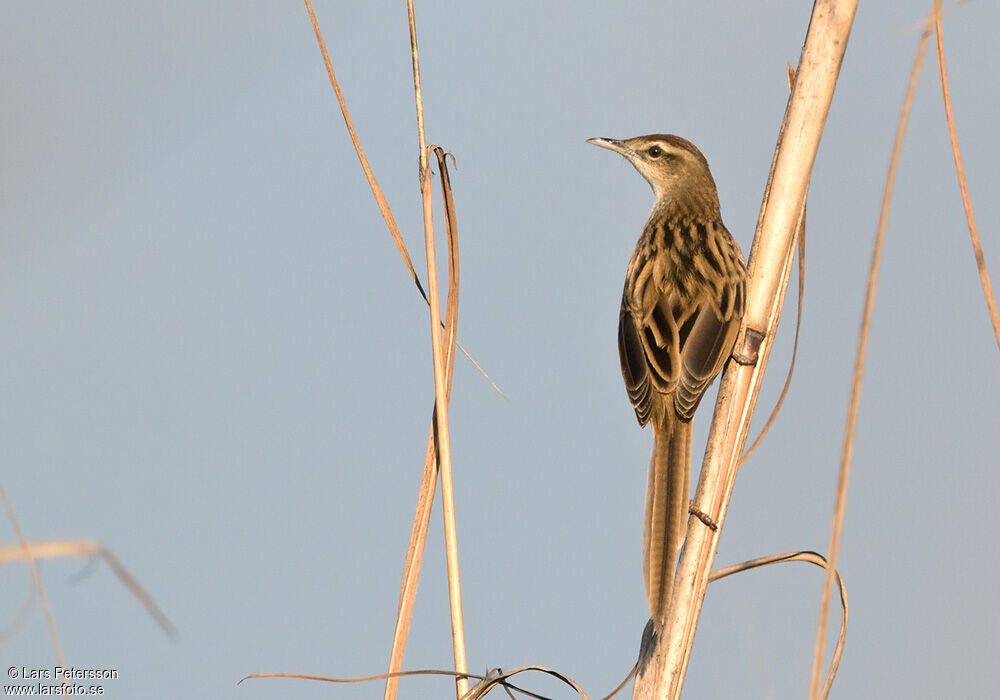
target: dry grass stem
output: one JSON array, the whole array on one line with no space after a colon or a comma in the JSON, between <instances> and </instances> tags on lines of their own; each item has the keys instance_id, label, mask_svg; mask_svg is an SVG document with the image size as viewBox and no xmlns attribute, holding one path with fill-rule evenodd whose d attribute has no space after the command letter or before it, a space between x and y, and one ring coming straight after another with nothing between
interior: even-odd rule
<instances>
[{"instance_id":1,"label":"dry grass stem","mask_svg":"<svg viewBox=\"0 0 1000 700\"><path fill-rule=\"evenodd\" d=\"M176 629L152 598L110 550L98 542L82 540L56 541L35 543L27 542L21 545L7 546L0 546L0 564L15 561L29 561L47 558L78 557L89 558L98 557L104 561L120 581L145 608L150 615L169 637L176 639L178 635Z\"/></svg>"},{"instance_id":2,"label":"dry grass stem","mask_svg":"<svg viewBox=\"0 0 1000 700\"><path fill-rule=\"evenodd\" d=\"M776 419L787 395L794 372L801 326L803 299L804 295L806 203L808 196L808 185L796 234L796 241L791 253L798 249L798 290L796 320L792 354L782 390L765 424L751 446L744 451L738 466L740 469L764 439ZM792 65L787 63L787 73L789 92L793 91L796 72ZM773 158L768 178L767 191L769 191L777 158ZM785 277L779 295L784 300L787 287L787 278ZM781 133L786 125L783 121Z\"/></svg>"},{"instance_id":3,"label":"dry grass stem","mask_svg":"<svg viewBox=\"0 0 1000 700\"><path fill-rule=\"evenodd\" d=\"M441 322L440 314L431 194L431 179L427 169L422 171L422 193L430 302L430 315L434 378L437 457L441 480L442 506L444 525L454 659L456 672L463 674L467 671L465 653L464 626L461 599L461 588L458 557L457 530L455 517L447 397L441 334L439 330ZM456 681L458 696L462 697L467 690L467 680L460 676Z\"/></svg>"},{"instance_id":4,"label":"dry grass stem","mask_svg":"<svg viewBox=\"0 0 1000 700\"><path fill-rule=\"evenodd\" d=\"M650 639L640 653L640 665L633 698L679 698L702 603L750 419L755 404L781 308L781 292L791 271L793 246L810 175L854 17L856 0L818 0L815 4L779 140L772 175L750 257L750 275L745 322L734 355L740 360L730 363L723 376L694 506L721 527L713 530L696 518L691 518L664 631Z\"/></svg>"},{"instance_id":5,"label":"dry grass stem","mask_svg":"<svg viewBox=\"0 0 1000 700\"><path fill-rule=\"evenodd\" d=\"M19 558L28 564L35 591L42 606L58 664L63 667L67 667L52 613L45 594L35 561L35 556L32 548L25 539L21 530L20 526L2 483L0 483L0 498L3 502L8 518L19 542ZM67 682L63 677L64 686Z\"/></svg>"},{"instance_id":6,"label":"dry grass stem","mask_svg":"<svg viewBox=\"0 0 1000 700\"><path fill-rule=\"evenodd\" d=\"M969 193L963 164L958 142L951 101L945 60L942 31L942 11L939 3L934 16L938 62L945 110L957 176L975 258L987 306L998 347L1000 347L1000 320L982 249Z\"/></svg>"},{"instance_id":7,"label":"dry grass stem","mask_svg":"<svg viewBox=\"0 0 1000 700\"><path fill-rule=\"evenodd\" d=\"M341 90L310 0L304 1L322 54L327 72L353 145L377 204L404 263L412 279L425 303L431 303L416 272L409 254L393 215L382 190L371 169L354 127ZM500 395L504 396L503 392L482 367L461 344L457 342L457 347L463 354Z\"/></svg>"},{"instance_id":8,"label":"dry grass stem","mask_svg":"<svg viewBox=\"0 0 1000 700\"><path fill-rule=\"evenodd\" d=\"M407 0L408 22L410 41L413 75L419 150L420 150L419 158L421 185L426 178L428 166L428 159L426 149L426 140L425 136L421 86L414 9L412 0Z\"/></svg>"},{"instance_id":9,"label":"dry grass stem","mask_svg":"<svg viewBox=\"0 0 1000 700\"><path fill-rule=\"evenodd\" d=\"M363 677L349 678L340 678L306 674L275 673L252 674L240 679L238 685L247 680L270 678L289 678L341 684L363 683L385 679L397 680L404 677L425 676L449 676L457 678L477 680L477 684L468 690L459 700L480 700L498 686L503 688L509 697L514 697L512 691L539 700L549 700L544 696L537 694L523 687L511 683L509 679L517 675L528 672L537 672L554 677L576 691L581 700L589 700L589 696L577 682L565 675L553 669L538 665L528 665L505 671L498 668L488 671L486 675L431 669L393 672ZM621 691L632 678L636 670L634 665L630 672L618 686L600 700L610 700Z\"/></svg>"},{"instance_id":10,"label":"dry grass stem","mask_svg":"<svg viewBox=\"0 0 1000 700\"><path fill-rule=\"evenodd\" d=\"M436 444L434 438L435 429L432 425L428 443L421 483L403 571L397 615L390 654L389 673L386 677L385 700L394 700L398 686L397 676L392 674L401 671L416 596L437 479ZM432 421L436 421L436 417L432 417Z\"/></svg>"},{"instance_id":11,"label":"dry grass stem","mask_svg":"<svg viewBox=\"0 0 1000 700\"><path fill-rule=\"evenodd\" d=\"M436 412L432 417L432 421L418 501L405 562L397 616L384 695L385 700L394 700L398 687L398 676L392 674L401 672L408 632L415 600L437 477ZM446 392L450 400L456 342L459 278L459 263L457 233L452 192L444 152L439 148L434 148L441 176L449 254L449 284L445 318L445 344L447 353L445 358Z\"/></svg>"},{"instance_id":12,"label":"dry grass stem","mask_svg":"<svg viewBox=\"0 0 1000 700\"><path fill-rule=\"evenodd\" d=\"M801 312L804 293L804 254L806 207L806 199L808 195L808 183L807 185L794 242L788 252L781 274L780 286L777 292L778 303L773 317L780 318L790 276L784 271L789 268L797 246L800 241L802 245L799 261L798 299L796 329L792 356L782 391L764 426L751 446L744 451L736 469L741 468L763 440L775 420L790 386L797 354L798 340L801 323ZM778 155L776 148L770 167L756 229L760 230L769 199ZM789 92L793 92L796 70L788 63L787 68ZM782 141L787 125L788 117L787 112L779 129L778 142ZM769 346L772 339L766 339Z\"/></svg>"},{"instance_id":13,"label":"dry grass stem","mask_svg":"<svg viewBox=\"0 0 1000 700\"><path fill-rule=\"evenodd\" d=\"M713 571L709 579L712 582L731 575L767 565L798 561L810 563L828 570L828 562L823 556L815 552L807 551L800 551L767 556L752 560ZM841 622L839 636L820 698L825 700L830 693L843 652L846 636L849 612L846 588L842 578L839 573L835 573L841 602Z\"/></svg>"},{"instance_id":14,"label":"dry grass stem","mask_svg":"<svg viewBox=\"0 0 1000 700\"><path fill-rule=\"evenodd\" d=\"M792 249L798 251L798 280L796 318L792 353L784 384L777 400L765 424L751 446L745 450L738 465L740 469L765 438L776 419L787 395L794 372L798 349L801 326L804 291L805 257L805 215L806 207L804 202L803 210L796 236L796 246ZM782 297L786 296L784 286L780 293Z\"/></svg>"},{"instance_id":15,"label":"dry grass stem","mask_svg":"<svg viewBox=\"0 0 1000 700\"><path fill-rule=\"evenodd\" d=\"M334 71L331 60L310 0L304 0L320 48L328 75L343 116L347 129L376 202L406 267L425 300L427 296L419 279L388 203L372 171L353 125L345 100Z\"/></svg>"},{"instance_id":16,"label":"dry grass stem","mask_svg":"<svg viewBox=\"0 0 1000 700\"><path fill-rule=\"evenodd\" d=\"M918 46L897 127L883 197L872 255L864 309L859 335L847 417L843 441L828 554L829 563L822 590L819 618L816 635L809 697L814 700L820 697L820 680L825 652L830 602L839 552L846 502L867 349L885 235L903 141L913 100L928 42L934 14L940 10L940 0L935 0L931 14L928 18Z\"/></svg>"},{"instance_id":17,"label":"dry grass stem","mask_svg":"<svg viewBox=\"0 0 1000 700\"><path fill-rule=\"evenodd\" d=\"M391 678L398 678L418 676L449 676L464 680L471 679L478 680L477 684L467 691L459 700L479 700L498 686L504 688L511 697L512 690L538 700L548 700L545 697L508 682L511 677L528 672L539 672L553 677L574 689L582 700L589 700L587 694L577 682L554 669L537 665L528 665L505 671L498 668L488 671L486 675L431 669L389 673L355 678L341 678L304 674L282 673L251 674L241 679L238 684L248 680L270 678L291 678L341 684L361 683ZM601 700L609 700L624 685L624 681L614 692ZM625 682L632 678L630 673Z\"/></svg>"},{"instance_id":18,"label":"dry grass stem","mask_svg":"<svg viewBox=\"0 0 1000 700\"><path fill-rule=\"evenodd\" d=\"M446 404L441 403L441 373L448 375L446 396L450 394L451 360L441 363L439 334L432 331L432 347L435 351L435 401L434 422L431 432L401 586L399 609L390 659L390 668L401 667L417 586L437 475L437 460L442 452L447 453L449 465L447 483L442 478L442 489L445 501L446 545L449 549L449 572L453 566L457 577L457 542L453 527L455 509L446 502L452 498L449 447L437 443L442 416L447 427ZM432 279L429 286L435 291L428 297L414 268L409 254L384 195L371 169L352 122L310 0L304 0L327 71L351 139L375 199L404 263L421 295L431 308L432 321L448 335L449 359L456 345L498 392L503 393L470 354L454 339L454 325L449 329L441 321L436 299L436 281ZM424 192L428 172L416 46L415 25L412 3L408 3L420 147L421 187L425 204L429 204L429 181ZM456 659L461 658L464 671L464 633L461 629L460 591L456 589L457 581L449 574L453 613L453 635L455 628L455 592L458 592L458 637L456 641ZM446 186L445 198L449 213L449 246L457 266L457 252L452 235L454 221L450 186ZM446 316L451 312L452 286L457 299L457 267L449 288L449 301ZM390 674L385 693L385 698L395 698L395 677ZM425 207L425 217L431 210Z\"/></svg>"},{"instance_id":19,"label":"dry grass stem","mask_svg":"<svg viewBox=\"0 0 1000 700\"><path fill-rule=\"evenodd\" d=\"M420 185L422 198L428 284L435 393L435 410L437 433L438 462L440 473L450 608L455 671L463 675L467 669L454 499L444 358L442 347L440 307L432 205L432 182L428 166L428 151L425 140L416 29L412 0L407 0L420 156ZM460 699L468 690L468 680L462 675L456 678L456 692Z\"/></svg>"}]
</instances>

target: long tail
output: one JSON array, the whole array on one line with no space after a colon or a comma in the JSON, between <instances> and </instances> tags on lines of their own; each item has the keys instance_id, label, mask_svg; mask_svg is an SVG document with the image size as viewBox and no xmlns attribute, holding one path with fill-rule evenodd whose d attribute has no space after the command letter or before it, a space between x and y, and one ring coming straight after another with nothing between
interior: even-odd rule
<instances>
[{"instance_id":1,"label":"long tail","mask_svg":"<svg viewBox=\"0 0 1000 700\"><path fill-rule=\"evenodd\" d=\"M673 587L677 554L685 536L688 510L690 472L691 424L678 419L672 409L668 408L662 421L653 421L654 445L649 467L643 534L643 568L646 594L654 624L658 627L662 625Z\"/></svg>"}]
</instances>

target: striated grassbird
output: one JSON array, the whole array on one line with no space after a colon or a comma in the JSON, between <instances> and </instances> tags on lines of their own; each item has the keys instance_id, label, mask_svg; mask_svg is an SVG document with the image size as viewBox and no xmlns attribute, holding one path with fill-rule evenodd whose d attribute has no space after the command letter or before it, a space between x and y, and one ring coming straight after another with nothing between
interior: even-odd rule
<instances>
[{"instance_id":1,"label":"striated grassbird","mask_svg":"<svg viewBox=\"0 0 1000 700\"><path fill-rule=\"evenodd\" d=\"M650 422L655 441L649 466L643 530L643 565L645 589L654 625L661 628L672 590L677 554L686 533L690 479L691 419L706 389L722 369L733 348L744 312L746 268L741 249L722 222L717 190L706 159L692 143L677 136L657 134L622 140L595 137L587 142L622 154L653 188L655 203L629 261L620 309L618 344L623 381L641 427Z\"/></svg>"}]
</instances>

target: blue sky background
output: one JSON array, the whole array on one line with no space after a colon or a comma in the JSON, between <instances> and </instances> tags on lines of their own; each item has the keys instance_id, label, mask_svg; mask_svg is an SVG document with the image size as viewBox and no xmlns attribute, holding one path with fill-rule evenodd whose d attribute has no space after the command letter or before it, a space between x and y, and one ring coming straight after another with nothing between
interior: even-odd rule
<instances>
[{"instance_id":1,"label":"blue sky background","mask_svg":"<svg viewBox=\"0 0 1000 700\"><path fill-rule=\"evenodd\" d=\"M178 626L179 641L168 640L104 565L76 582L82 561L45 561L41 572L69 664L120 670L106 696L125 698L381 698L381 684L337 688L298 681L235 682L248 673L278 671L348 676L384 671L433 400L427 312L405 272L353 154L302 3L22 3L6 8L0 28L0 432L0 475L29 540L98 539L116 553ZM458 360L450 415L470 669L539 663L560 669L599 698L632 666L647 613L641 584L640 527L650 435L637 427L619 376L615 326L625 265L652 202L648 187L624 160L585 144L587 137L671 132L698 143L713 167L726 223L747 252L787 94L785 64L797 61L810 11L809 3L417 3L428 139L456 155L453 176L461 244L460 339L504 390L502 399L464 358ZM961 209L933 57L929 52L904 150L874 320L840 563L853 615L834 698L988 697L1000 615L996 594L998 359ZM805 311L796 379L775 429L739 476L717 559L718 566L788 549L825 549L865 281L892 137L927 3L861 3L814 173L809 204ZM822 579L819 569L796 563L740 575L710 586L687 680L688 696L805 697ZM360 136L420 270L424 261L405 4L318 2L315 7ZM988 264L1000 275L998 186L996 4L972 1L945 16L945 37L959 135ZM447 668L451 660L440 509L435 509L405 667ZM0 657L8 666L49 667L56 663L39 607L0 642ZM790 353L794 304L790 302L763 388L758 426L778 394ZM13 620L32 593L27 567L9 564L0 571L0 621ZM400 697L449 697L450 681L405 680ZM698 456L710 417L704 408L695 421Z\"/></svg>"}]
</instances>

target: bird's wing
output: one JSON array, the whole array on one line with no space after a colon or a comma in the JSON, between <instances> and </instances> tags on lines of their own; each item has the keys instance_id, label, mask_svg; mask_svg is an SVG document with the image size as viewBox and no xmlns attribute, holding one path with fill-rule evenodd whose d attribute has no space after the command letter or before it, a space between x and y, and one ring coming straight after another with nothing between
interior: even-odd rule
<instances>
[{"instance_id":1,"label":"bird's wing","mask_svg":"<svg viewBox=\"0 0 1000 700\"><path fill-rule=\"evenodd\" d=\"M646 425L650 418L652 397L650 377L644 352L638 333L634 319L623 298L619 320L618 345L622 374L627 392L641 426Z\"/></svg>"},{"instance_id":2,"label":"bird's wing","mask_svg":"<svg viewBox=\"0 0 1000 700\"><path fill-rule=\"evenodd\" d=\"M650 417L654 395L673 393L682 375L682 347L694 320L692 314L698 309L682 304L672 288L660 292L655 292L641 301L648 312L637 313L629 306L627 294L623 295L619 327L619 353L625 385L640 424L644 426ZM654 285L647 285L644 291L655 290Z\"/></svg>"},{"instance_id":3,"label":"bird's wing","mask_svg":"<svg viewBox=\"0 0 1000 700\"><path fill-rule=\"evenodd\" d=\"M722 369L728 358L738 333L742 314L720 314L718 306L711 300L705 299L698 305L696 313L691 316L686 335L682 339L679 376L673 396L675 410L683 421L690 421L707 388ZM743 296L743 286L742 282L734 293Z\"/></svg>"},{"instance_id":4,"label":"bird's wing","mask_svg":"<svg viewBox=\"0 0 1000 700\"><path fill-rule=\"evenodd\" d=\"M650 303L650 312L642 316L633 313L623 296L619 327L619 352L623 376L628 394L641 426L649 420L654 392L673 395L675 411L683 421L690 420L708 386L725 364L739 329L743 306L744 286L743 281L734 289L712 290L706 288L696 300L683 303L673 287L669 287Z\"/></svg>"}]
</instances>

